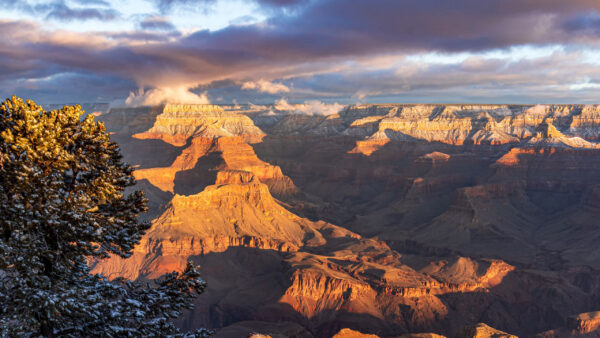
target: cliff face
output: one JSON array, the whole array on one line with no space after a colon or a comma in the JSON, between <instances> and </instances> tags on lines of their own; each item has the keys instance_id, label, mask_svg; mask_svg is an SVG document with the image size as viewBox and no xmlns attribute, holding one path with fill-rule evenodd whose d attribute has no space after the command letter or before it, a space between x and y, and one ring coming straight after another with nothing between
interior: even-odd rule
<instances>
[{"instance_id":1,"label":"cliff face","mask_svg":"<svg viewBox=\"0 0 600 338\"><path fill-rule=\"evenodd\" d=\"M482 322L506 332L529 335L574 323L568 316L600 309L599 232L595 221L600 215L599 137L600 105L353 105L332 116L312 116L208 105L172 105L134 109L117 109L100 116L119 142L127 161L137 166L134 174L150 197L152 226L128 260L116 258L93 263L93 271L112 277L153 278L182 269L189 258L199 264L209 286L192 310L177 321L183 327L227 328L222 333L247 331L249 324L280 332L329 337L346 328L362 333L392 336L412 332L430 332L452 336L466 326ZM595 320L581 317L578 325L585 331ZM276 322L295 323L277 327Z\"/></svg>"},{"instance_id":2,"label":"cliff face","mask_svg":"<svg viewBox=\"0 0 600 338\"><path fill-rule=\"evenodd\" d=\"M204 136L209 138L239 136L250 142L260 141L264 134L259 128L257 128L249 118L243 115L227 112L220 107L215 105L181 105L167 104L156 118L153 126L147 131L133 135L134 138L143 139L159 139L176 146L181 146L185 145L187 140L192 137Z\"/></svg>"},{"instance_id":3,"label":"cliff face","mask_svg":"<svg viewBox=\"0 0 600 338\"><path fill-rule=\"evenodd\" d=\"M200 193L188 196L175 195L167 206L163 214L153 221L153 226L135 249L131 260L119 260L115 265L111 262L97 264L93 272L98 272L112 278L123 275L130 279L135 279L141 276L155 278L172 269L179 270L183 269L187 258L198 255L203 255L213 252L222 252L231 247L247 247L284 252L297 251L300 245L319 243L323 241L322 236L309 221L292 214L278 204L272 197L267 186L261 183L252 173L244 171L220 171L214 185L208 186Z\"/></svg>"},{"instance_id":4,"label":"cliff face","mask_svg":"<svg viewBox=\"0 0 600 338\"><path fill-rule=\"evenodd\" d=\"M421 140L456 145L472 144L491 145L514 144L531 139L533 143L548 142L557 146L578 147L596 147L595 143L590 142L598 139L598 131L593 129L597 125L600 112L600 105L548 105L526 106L489 105L357 105L346 108L336 116L298 119L286 117L270 128L273 133L284 134L303 132L320 135L348 135L360 137L351 153L361 153L368 156L391 141L410 141Z\"/></svg>"},{"instance_id":5,"label":"cliff face","mask_svg":"<svg viewBox=\"0 0 600 338\"><path fill-rule=\"evenodd\" d=\"M471 326L464 327L455 338L486 338L490 337L501 338L517 338L517 336L501 331L495 329L483 323L478 323L478 324Z\"/></svg>"},{"instance_id":6,"label":"cliff face","mask_svg":"<svg viewBox=\"0 0 600 338\"><path fill-rule=\"evenodd\" d=\"M583 334L592 332L598 330L600 327L600 312L590 312L588 313L583 313L578 315L572 316L567 319L567 324L568 328L578 333Z\"/></svg>"},{"instance_id":7,"label":"cliff face","mask_svg":"<svg viewBox=\"0 0 600 338\"><path fill-rule=\"evenodd\" d=\"M220 137L216 138L196 137L191 139L190 145L182 151L169 167L140 169L134 172L136 179L140 180L147 179L151 183L162 190L172 192L177 188L183 193L194 191L199 192L207 185L212 183L210 171L215 173L219 170L237 170L251 172L261 181L267 184L273 193L277 195L285 195L297 193L296 188L291 180L283 174L280 168L261 161L256 155L251 146L244 142L241 137Z\"/></svg>"}]
</instances>

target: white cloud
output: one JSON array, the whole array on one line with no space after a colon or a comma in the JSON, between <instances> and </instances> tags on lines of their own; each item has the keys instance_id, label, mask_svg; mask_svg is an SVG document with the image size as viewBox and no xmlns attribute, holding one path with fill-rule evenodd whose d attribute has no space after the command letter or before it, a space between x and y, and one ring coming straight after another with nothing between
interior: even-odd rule
<instances>
[{"instance_id":1,"label":"white cloud","mask_svg":"<svg viewBox=\"0 0 600 338\"><path fill-rule=\"evenodd\" d=\"M274 83L262 79L257 81L248 81L243 83L241 87L242 90L257 90L260 92L272 94L281 93L286 93L290 92L290 88L285 85L281 83Z\"/></svg>"},{"instance_id":2,"label":"white cloud","mask_svg":"<svg viewBox=\"0 0 600 338\"><path fill-rule=\"evenodd\" d=\"M125 100L124 104L130 107L147 106L151 106L169 103L196 104L209 104L210 102L205 92L199 95L192 92L186 86L181 86L177 87L168 87L156 88L148 90L141 89L136 93L132 91Z\"/></svg>"},{"instance_id":3,"label":"white cloud","mask_svg":"<svg viewBox=\"0 0 600 338\"><path fill-rule=\"evenodd\" d=\"M588 78L586 78L585 81L576 83L569 85L569 89L572 90L576 91L590 89L596 89L600 88L600 83L597 83L593 82Z\"/></svg>"},{"instance_id":4,"label":"white cloud","mask_svg":"<svg viewBox=\"0 0 600 338\"><path fill-rule=\"evenodd\" d=\"M279 111L285 111L299 114L314 115L330 115L338 113L344 106L344 105L337 103L328 104L317 100L312 100L306 101L302 104L291 104L287 102L284 98L283 98L276 102L274 108Z\"/></svg>"}]
</instances>

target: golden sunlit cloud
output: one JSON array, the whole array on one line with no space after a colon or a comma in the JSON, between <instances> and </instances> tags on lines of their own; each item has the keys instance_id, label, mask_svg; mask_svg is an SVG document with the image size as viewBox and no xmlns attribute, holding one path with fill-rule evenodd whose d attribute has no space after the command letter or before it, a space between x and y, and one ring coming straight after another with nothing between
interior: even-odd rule
<instances>
[{"instance_id":1,"label":"golden sunlit cloud","mask_svg":"<svg viewBox=\"0 0 600 338\"><path fill-rule=\"evenodd\" d=\"M139 89L138 92L131 92L125 100L124 104L129 107L150 106L171 103L200 104L209 104L210 102L205 92L199 95L192 92L185 86L179 86L177 87L168 87L149 89L150 90Z\"/></svg>"}]
</instances>

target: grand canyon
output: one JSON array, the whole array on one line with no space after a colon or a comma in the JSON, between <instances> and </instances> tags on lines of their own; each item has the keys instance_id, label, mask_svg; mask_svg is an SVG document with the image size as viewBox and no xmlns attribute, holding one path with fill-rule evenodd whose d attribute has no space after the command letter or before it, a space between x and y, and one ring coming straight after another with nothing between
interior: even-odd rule
<instances>
[{"instance_id":1,"label":"grand canyon","mask_svg":"<svg viewBox=\"0 0 600 338\"><path fill-rule=\"evenodd\" d=\"M0 203L0 337L341 338L600 338L600 0L0 0Z\"/></svg>"},{"instance_id":2,"label":"grand canyon","mask_svg":"<svg viewBox=\"0 0 600 338\"><path fill-rule=\"evenodd\" d=\"M597 220L600 215L600 142L600 105L530 105L370 104L348 105L330 116L299 114L272 106L167 104L153 107L117 108L98 114L130 164L135 165L136 188L145 190L151 208L143 217L153 224L128 259L116 257L92 263L94 273L134 280L153 279L171 271L181 271L189 259L198 264L209 287L195 302L197 306L177 320L179 326L186 329L206 327L216 330L216 337L240 337L256 332L278 337L358 337L359 333L380 336L522 336L557 337L595 334L600 321L600 275Z\"/></svg>"}]
</instances>

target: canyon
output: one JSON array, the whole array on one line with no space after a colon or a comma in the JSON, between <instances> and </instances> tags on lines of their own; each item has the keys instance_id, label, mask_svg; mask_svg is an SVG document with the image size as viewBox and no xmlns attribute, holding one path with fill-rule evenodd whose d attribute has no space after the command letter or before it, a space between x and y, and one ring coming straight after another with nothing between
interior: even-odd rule
<instances>
[{"instance_id":1,"label":"canyon","mask_svg":"<svg viewBox=\"0 0 600 338\"><path fill-rule=\"evenodd\" d=\"M217 337L242 337L254 332L280 337L364 337L511 336L565 337L598 334L600 302L600 175L600 105L447 105L369 104L351 105L332 115L309 115L277 110L275 106L203 105L169 104L155 107L115 108L98 115L119 145L126 161L135 167L136 188L145 190L151 210L141 217L153 224L129 259L113 258L91 263L95 273L134 280L153 279L172 271L181 271L189 259L199 265L209 288L196 299L196 306L177 320L183 329L215 328Z\"/></svg>"}]
</instances>

